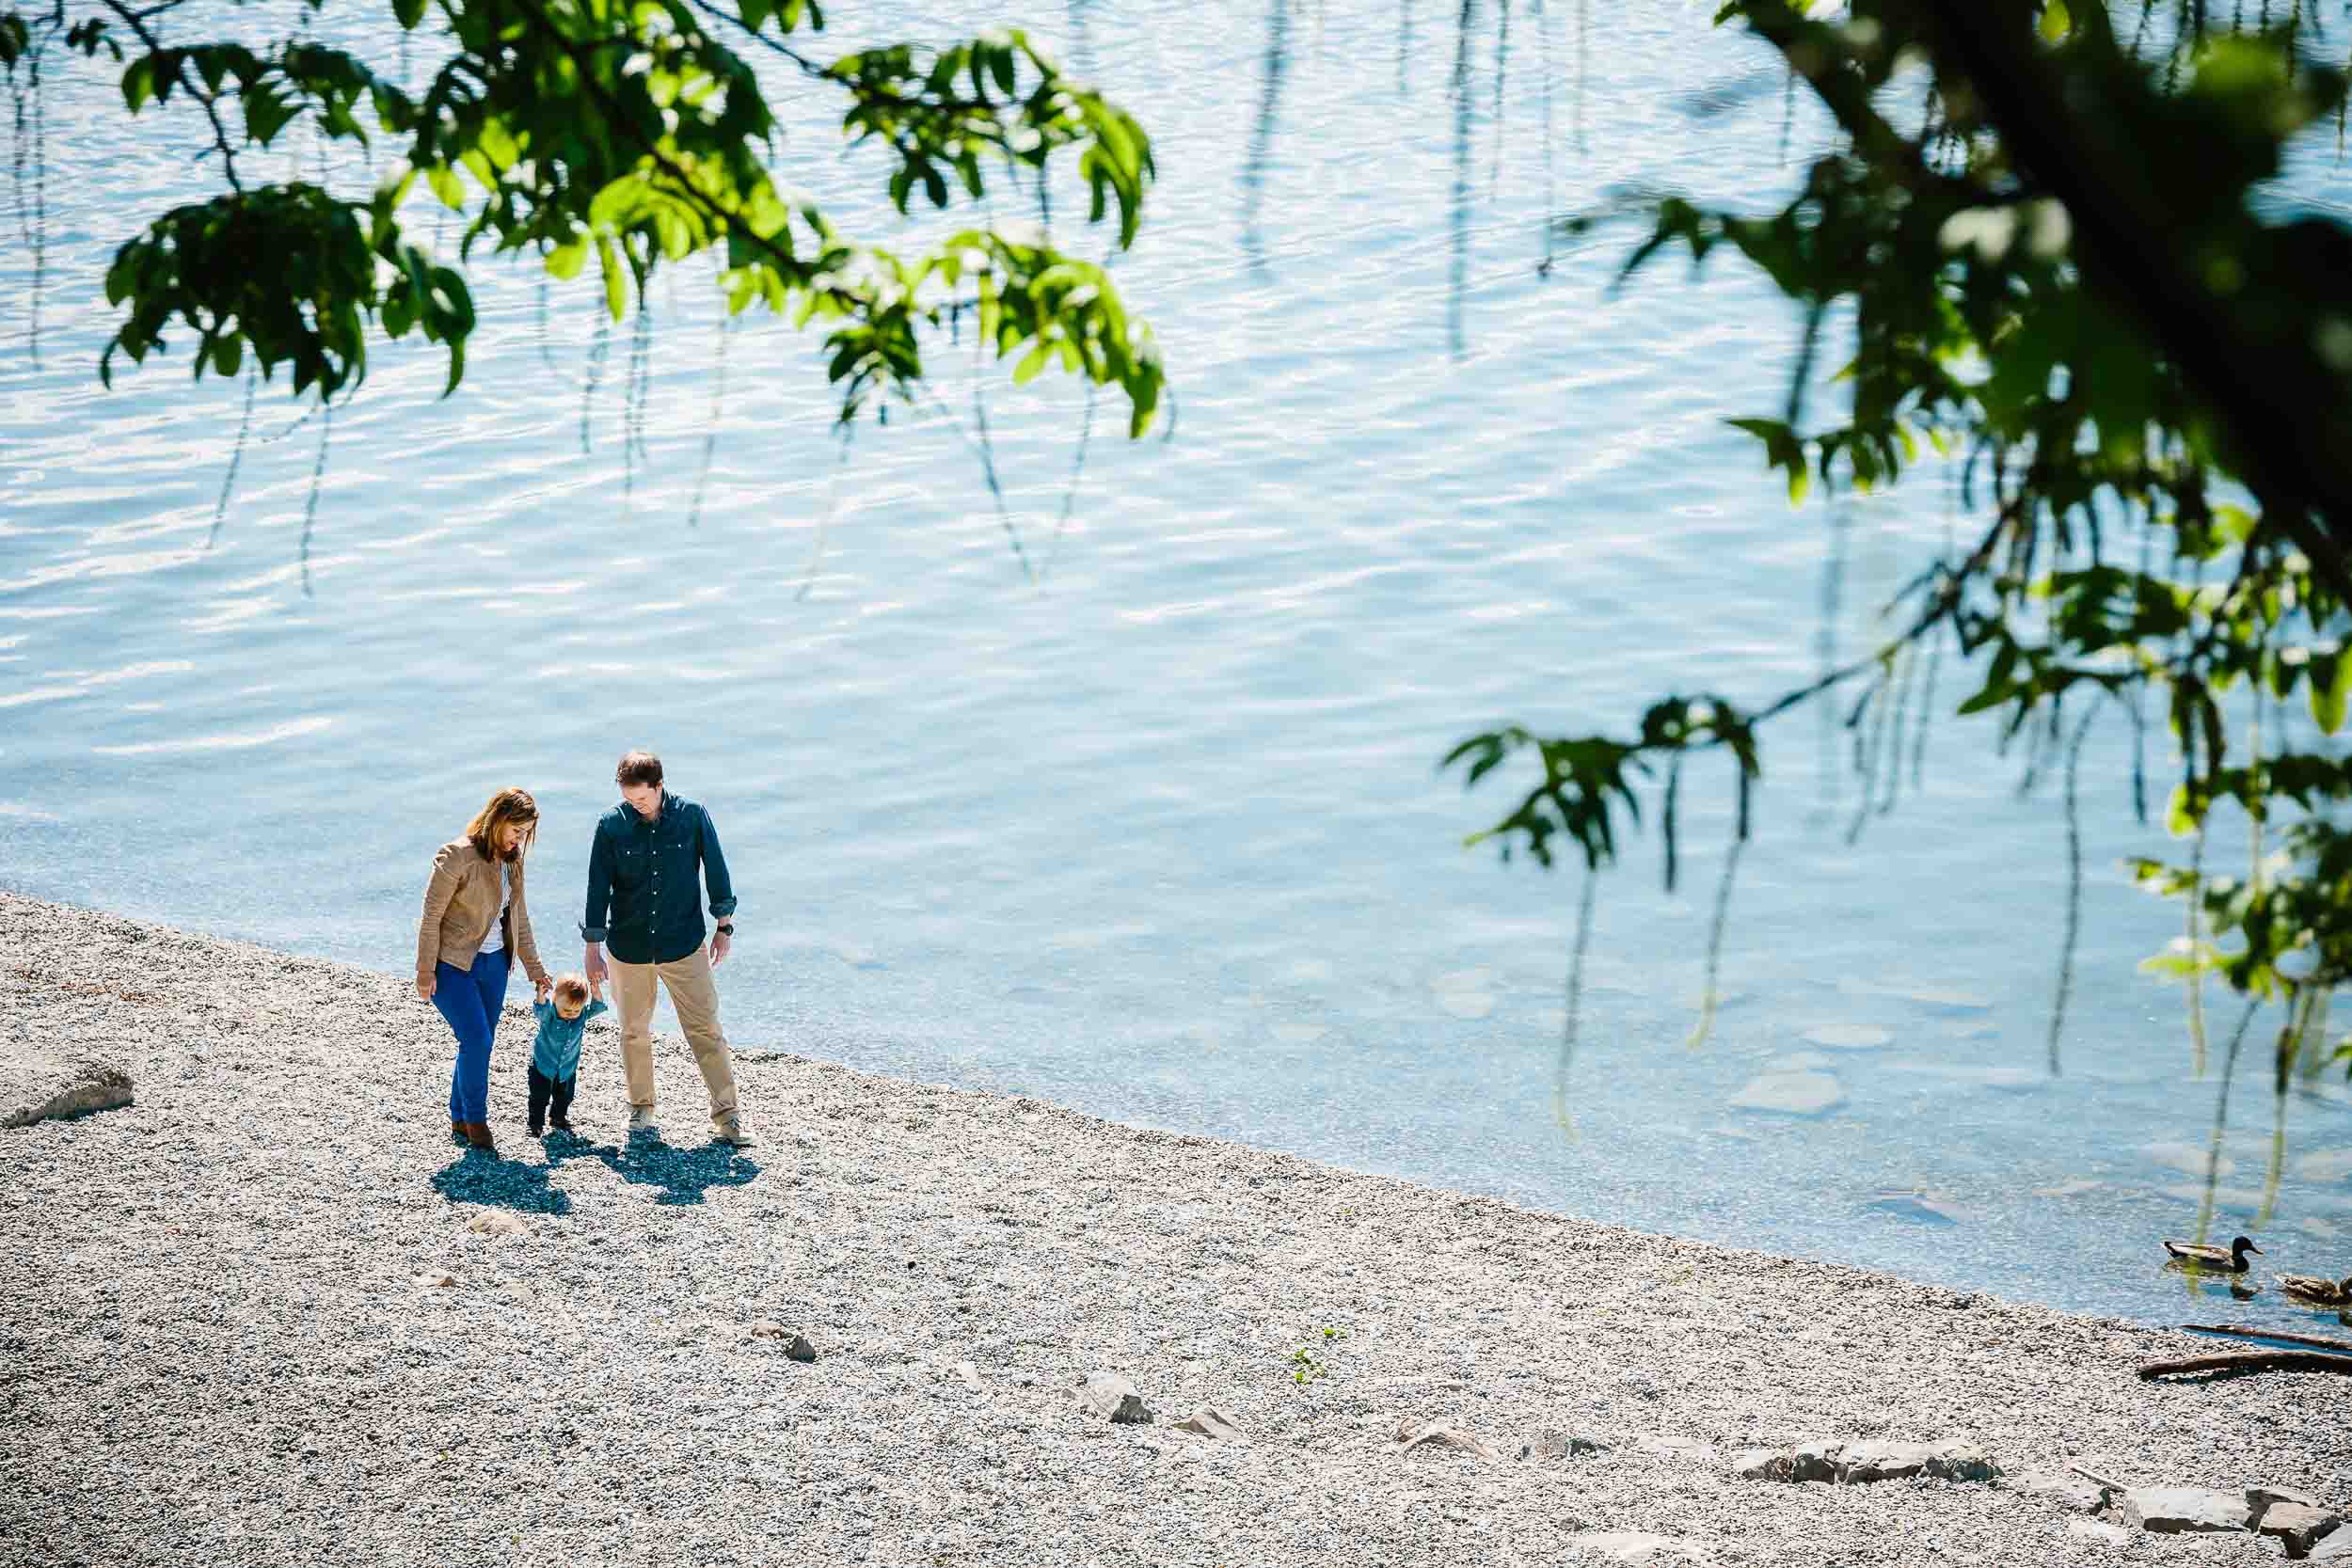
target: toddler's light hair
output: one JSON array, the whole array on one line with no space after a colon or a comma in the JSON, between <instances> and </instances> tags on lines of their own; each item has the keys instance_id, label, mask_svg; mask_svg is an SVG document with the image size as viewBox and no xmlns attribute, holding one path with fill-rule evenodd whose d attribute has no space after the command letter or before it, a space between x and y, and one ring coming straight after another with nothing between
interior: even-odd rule
<instances>
[{"instance_id":1,"label":"toddler's light hair","mask_svg":"<svg viewBox=\"0 0 2352 1568\"><path fill-rule=\"evenodd\" d=\"M567 973L557 977L553 984L553 994L561 1002L575 1004L585 1004L590 996L590 990L584 977L575 973Z\"/></svg>"}]
</instances>

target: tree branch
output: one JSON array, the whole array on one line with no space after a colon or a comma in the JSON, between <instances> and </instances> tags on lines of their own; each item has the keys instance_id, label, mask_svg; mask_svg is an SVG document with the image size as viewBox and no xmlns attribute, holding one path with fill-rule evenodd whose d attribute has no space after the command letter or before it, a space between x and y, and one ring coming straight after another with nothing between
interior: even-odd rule
<instances>
[{"instance_id":1,"label":"tree branch","mask_svg":"<svg viewBox=\"0 0 2352 1568\"><path fill-rule=\"evenodd\" d=\"M214 129L215 144L223 159L224 173L233 190L242 195L245 189L235 168L234 153L217 106L218 95L189 76L183 60L175 64L174 76L179 86L202 105ZM115 0L102 0L107 8L126 23L151 54L164 51L162 40L147 25L147 18L167 8L160 6L141 11Z\"/></svg>"}]
</instances>

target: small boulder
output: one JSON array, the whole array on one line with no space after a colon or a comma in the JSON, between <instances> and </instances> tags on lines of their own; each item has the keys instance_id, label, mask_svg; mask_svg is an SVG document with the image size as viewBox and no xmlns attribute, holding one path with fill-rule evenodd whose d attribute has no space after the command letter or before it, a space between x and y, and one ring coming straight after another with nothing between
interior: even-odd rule
<instances>
[{"instance_id":1,"label":"small boulder","mask_svg":"<svg viewBox=\"0 0 2352 1568\"><path fill-rule=\"evenodd\" d=\"M2315 1562L2330 1562L2352 1563L2352 1528L2339 1528L2322 1538L2309 1552L2306 1560Z\"/></svg>"},{"instance_id":2,"label":"small boulder","mask_svg":"<svg viewBox=\"0 0 2352 1568\"><path fill-rule=\"evenodd\" d=\"M468 1229L476 1234L499 1237L516 1237L530 1235L530 1226L518 1215L507 1211L485 1209L475 1213L469 1222Z\"/></svg>"},{"instance_id":3,"label":"small boulder","mask_svg":"<svg viewBox=\"0 0 2352 1568\"><path fill-rule=\"evenodd\" d=\"M2000 1474L1998 1465L1979 1447L1963 1439L1947 1439L1933 1444L1813 1439L1783 1449L1746 1450L1734 1461L1734 1472L1741 1479L1801 1482L1817 1481L1851 1484L1899 1479L1925 1478L1966 1481L1988 1481Z\"/></svg>"},{"instance_id":4,"label":"small boulder","mask_svg":"<svg viewBox=\"0 0 2352 1568\"><path fill-rule=\"evenodd\" d=\"M1845 1102L1846 1096L1836 1077L1819 1071L1782 1071L1762 1073L1750 1080L1729 1101L1734 1108L1806 1117L1820 1116Z\"/></svg>"},{"instance_id":5,"label":"small boulder","mask_svg":"<svg viewBox=\"0 0 2352 1568\"><path fill-rule=\"evenodd\" d=\"M1083 1409L1117 1424L1148 1424L1153 1420L1153 1415L1144 1404L1131 1381L1117 1372L1097 1370L1089 1372L1076 1386L1074 1392L1075 1402Z\"/></svg>"},{"instance_id":6,"label":"small boulder","mask_svg":"<svg viewBox=\"0 0 2352 1568\"><path fill-rule=\"evenodd\" d=\"M2242 1492L2227 1492L2205 1488L2152 1486L2128 1488L2122 1495L2122 1520L2126 1525L2161 1534L2241 1532L2250 1528L2254 1513Z\"/></svg>"},{"instance_id":7,"label":"small boulder","mask_svg":"<svg viewBox=\"0 0 2352 1568\"><path fill-rule=\"evenodd\" d=\"M775 1322L763 1320L751 1323L748 1328L749 1338L782 1340L784 1352L788 1358L800 1363L813 1363L817 1358L817 1354L812 1344L801 1335Z\"/></svg>"},{"instance_id":8,"label":"small boulder","mask_svg":"<svg viewBox=\"0 0 2352 1568\"><path fill-rule=\"evenodd\" d=\"M1987 1481L1999 1474L1998 1465L1979 1447L1962 1439L1947 1439L1932 1444L1878 1442L1862 1442L1844 1445L1839 1454L1837 1479L1842 1482L1861 1482L1918 1477L1963 1481Z\"/></svg>"},{"instance_id":9,"label":"small boulder","mask_svg":"<svg viewBox=\"0 0 2352 1568\"><path fill-rule=\"evenodd\" d=\"M132 1103L134 1086L128 1070L84 1056L35 1052L21 1053L11 1052L0 1061L0 1128L21 1128L47 1119L74 1117Z\"/></svg>"},{"instance_id":10,"label":"small boulder","mask_svg":"<svg viewBox=\"0 0 2352 1568\"><path fill-rule=\"evenodd\" d=\"M2093 1513L2105 1507L2108 1495L2107 1490L2073 1472L2047 1470L2028 1470L2010 1478L2009 1484L2012 1490L2043 1498L2074 1513Z\"/></svg>"},{"instance_id":11,"label":"small boulder","mask_svg":"<svg viewBox=\"0 0 2352 1568\"><path fill-rule=\"evenodd\" d=\"M2078 1518L2068 1521L2066 1530L2068 1537L2119 1548L2124 1547L2136 1538L2132 1531L2116 1525L2094 1519Z\"/></svg>"},{"instance_id":12,"label":"small boulder","mask_svg":"<svg viewBox=\"0 0 2352 1568\"><path fill-rule=\"evenodd\" d=\"M1203 1404L1175 1425L1176 1430L1195 1433L1223 1442L1247 1442L1246 1434L1231 1416L1216 1406Z\"/></svg>"},{"instance_id":13,"label":"small boulder","mask_svg":"<svg viewBox=\"0 0 2352 1568\"><path fill-rule=\"evenodd\" d=\"M984 1385L974 1364L968 1360L961 1360L955 1363L952 1370L954 1374L971 1393L977 1394L984 1392Z\"/></svg>"},{"instance_id":14,"label":"small boulder","mask_svg":"<svg viewBox=\"0 0 2352 1568\"><path fill-rule=\"evenodd\" d=\"M2341 1515L2320 1507L2300 1501L2273 1501L2257 1515L2253 1528L2260 1534L2280 1539L2288 1560L2307 1559L2321 1541L2336 1533L2344 1522Z\"/></svg>"},{"instance_id":15,"label":"small boulder","mask_svg":"<svg viewBox=\"0 0 2352 1568\"><path fill-rule=\"evenodd\" d=\"M1408 1418L1397 1429L1396 1439L1405 1452L1425 1448L1446 1449L1485 1460L1494 1460L1497 1456L1494 1449L1483 1440L1450 1425L1435 1421L1422 1421Z\"/></svg>"}]
</instances>

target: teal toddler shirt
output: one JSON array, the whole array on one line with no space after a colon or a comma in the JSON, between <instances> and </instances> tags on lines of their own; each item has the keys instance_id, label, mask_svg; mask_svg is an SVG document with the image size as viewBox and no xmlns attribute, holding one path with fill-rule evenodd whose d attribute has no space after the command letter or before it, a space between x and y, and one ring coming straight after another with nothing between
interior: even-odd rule
<instances>
[{"instance_id":1,"label":"teal toddler shirt","mask_svg":"<svg viewBox=\"0 0 2352 1568\"><path fill-rule=\"evenodd\" d=\"M565 1082L576 1076L585 1026L590 1021L611 1010L602 999L593 999L579 1015L566 1021L551 1000L534 1003L533 1010L539 1023L533 1049L532 1066L544 1077Z\"/></svg>"}]
</instances>

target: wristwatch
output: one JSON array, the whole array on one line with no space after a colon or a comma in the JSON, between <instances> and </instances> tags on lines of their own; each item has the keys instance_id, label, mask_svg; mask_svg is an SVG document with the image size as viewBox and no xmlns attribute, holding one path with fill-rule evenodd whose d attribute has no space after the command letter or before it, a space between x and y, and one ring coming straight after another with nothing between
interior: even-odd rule
<instances>
[{"instance_id":1,"label":"wristwatch","mask_svg":"<svg viewBox=\"0 0 2352 1568\"><path fill-rule=\"evenodd\" d=\"M735 928L733 921L730 919L716 925L715 928L718 933L731 938L734 933Z\"/></svg>"}]
</instances>

